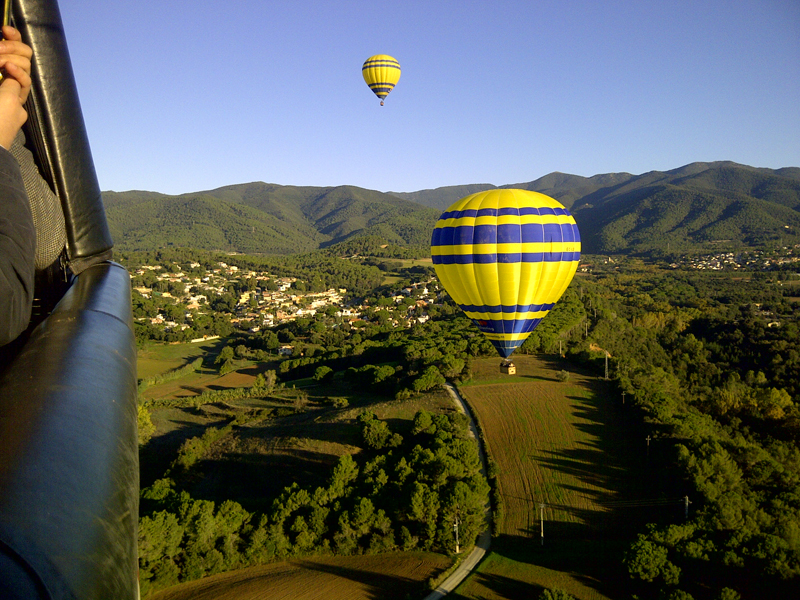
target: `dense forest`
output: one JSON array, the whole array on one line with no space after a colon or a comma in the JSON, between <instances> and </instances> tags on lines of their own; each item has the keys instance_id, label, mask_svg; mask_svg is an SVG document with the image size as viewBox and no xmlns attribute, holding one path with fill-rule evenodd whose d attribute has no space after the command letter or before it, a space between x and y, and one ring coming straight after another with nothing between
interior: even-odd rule
<instances>
[{"instance_id":1,"label":"dense forest","mask_svg":"<svg viewBox=\"0 0 800 600\"><path fill-rule=\"evenodd\" d=\"M354 237L379 236L386 243L401 245L424 245L430 242L430 233L439 211L375 191L349 186L326 188L283 186L259 183L223 187L216 190L173 196L147 192L104 192L103 197L110 229L118 249L125 251L139 251L173 247L190 247L208 250L283 255L309 251L345 241Z\"/></svg>"},{"instance_id":2,"label":"dense forest","mask_svg":"<svg viewBox=\"0 0 800 600\"><path fill-rule=\"evenodd\" d=\"M627 570L639 584L639 598L789 598L800 580L800 409L800 331L798 327L798 300L776 275L755 274L752 278L735 277L730 274L624 272L575 281L572 294L559 308L565 312L562 331L575 340L581 307L574 299L580 296L590 334L566 352L575 361L595 364L600 373L604 350L610 354L611 375L635 405L655 441L664 447L692 502L691 518L683 524L651 525L633 543L626 557ZM551 350L553 341L541 334L531 349Z\"/></svg>"}]
</instances>

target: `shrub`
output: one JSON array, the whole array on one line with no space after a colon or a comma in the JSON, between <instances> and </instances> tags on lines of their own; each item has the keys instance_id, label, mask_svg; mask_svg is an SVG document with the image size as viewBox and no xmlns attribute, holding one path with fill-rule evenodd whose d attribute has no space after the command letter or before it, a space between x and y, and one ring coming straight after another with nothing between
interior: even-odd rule
<instances>
[{"instance_id":1,"label":"shrub","mask_svg":"<svg viewBox=\"0 0 800 600\"><path fill-rule=\"evenodd\" d=\"M573 596L562 590L557 588L555 589L548 589L543 591L539 596L539 600L575 600Z\"/></svg>"},{"instance_id":2,"label":"shrub","mask_svg":"<svg viewBox=\"0 0 800 600\"><path fill-rule=\"evenodd\" d=\"M329 380L333 378L334 372L330 367L324 365L317 367L313 376L313 379L318 382L324 382Z\"/></svg>"},{"instance_id":3,"label":"shrub","mask_svg":"<svg viewBox=\"0 0 800 600\"><path fill-rule=\"evenodd\" d=\"M224 375L235 370L236 370L236 366L231 359L227 359L220 367L219 372L220 375Z\"/></svg>"}]
</instances>

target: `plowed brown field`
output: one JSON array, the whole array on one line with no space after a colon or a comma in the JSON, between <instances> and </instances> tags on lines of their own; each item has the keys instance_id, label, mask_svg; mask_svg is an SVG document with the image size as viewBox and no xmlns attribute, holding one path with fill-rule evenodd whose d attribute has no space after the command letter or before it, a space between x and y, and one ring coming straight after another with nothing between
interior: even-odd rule
<instances>
[{"instance_id":1,"label":"plowed brown field","mask_svg":"<svg viewBox=\"0 0 800 600\"><path fill-rule=\"evenodd\" d=\"M517 376L500 375L497 358L473 362L473 381L459 389L481 425L490 455L498 466L498 481L504 512L493 541L492 552L469 580L459 587L454 597L488 600L537 597L543 588L561 588L582 600L608 599L619 575L619 546L616 533L620 517L610 507L634 493L636 476L625 457L635 456L638 442L627 435L619 405L606 382L571 370L567 363L543 360L530 356L515 357ZM565 368L571 371L568 382L558 382L555 373ZM540 537L540 504L544 504L544 545Z\"/></svg>"},{"instance_id":2,"label":"plowed brown field","mask_svg":"<svg viewBox=\"0 0 800 600\"><path fill-rule=\"evenodd\" d=\"M409 553L372 556L311 558L293 560L225 573L166 589L152 596L151 600L376 600L403 600L408 597L420 598L425 595L423 584L431 577L439 574L451 565L452 560L442 555L427 553Z\"/></svg>"},{"instance_id":3,"label":"plowed brown field","mask_svg":"<svg viewBox=\"0 0 800 600\"><path fill-rule=\"evenodd\" d=\"M501 532L516 535L539 535L539 503L546 503L546 520L586 523L590 512L606 512L597 500L610 500L615 494L608 469L603 468L601 460L592 460L592 455L599 452L596 437L596 415L590 404L592 382L581 376L574 376L570 382L540 381L467 387L461 392L477 414L484 429L490 452L499 467L499 484L507 515Z\"/></svg>"}]
</instances>

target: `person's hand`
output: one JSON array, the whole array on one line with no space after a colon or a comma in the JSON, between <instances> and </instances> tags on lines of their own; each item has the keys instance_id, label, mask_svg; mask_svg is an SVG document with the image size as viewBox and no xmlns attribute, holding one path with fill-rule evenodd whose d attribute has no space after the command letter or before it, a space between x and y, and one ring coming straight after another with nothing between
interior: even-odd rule
<instances>
[{"instance_id":1,"label":"person's hand","mask_svg":"<svg viewBox=\"0 0 800 600\"><path fill-rule=\"evenodd\" d=\"M8 26L3 26L2 31L4 39L0 43L0 69L8 70L8 66L11 65L18 67L11 76L19 82L20 86L20 99L23 104L26 101L30 90L31 82L30 76L32 51L30 47L21 41L21 34L14 27Z\"/></svg>"},{"instance_id":2,"label":"person's hand","mask_svg":"<svg viewBox=\"0 0 800 600\"><path fill-rule=\"evenodd\" d=\"M24 71L13 63L7 63L6 68L6 76L0 84L0 146L8 150L20 129L27 119L27 113L24 108L21 100L22 92L22 87L18 79L27 76Z\"/></svg>"}]
</instances>

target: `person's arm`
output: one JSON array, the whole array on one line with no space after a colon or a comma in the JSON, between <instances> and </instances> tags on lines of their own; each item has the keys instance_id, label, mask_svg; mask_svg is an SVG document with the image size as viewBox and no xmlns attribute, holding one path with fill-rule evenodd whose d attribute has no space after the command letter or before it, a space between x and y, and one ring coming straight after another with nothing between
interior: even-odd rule
<instances>
[{"instance_id":1,"label":"person's arm","mask_svg":"<svg viewBox=\"0 0 800 600\"><path fill-rule=\"evenodd\" d=\"M27 121L27 113L24 108L32 83L30 74L32 53L30 47L21 41L21 35L16 29L10 26L2 26L3 38L0 42L0 67L5 75L0 84L0 146L8 150L21 127Z\"/></svg>"},{"instance_id":2,"label":"person's arm","mask_svg":"<svg viewBox=\"0 0 800 600\"><path fill-rule=\"evenodd\" d=\"M14 340L27 326L30 320L34 289L34 268L36 235L27 197L17 162L8 150L0 148L0 347Z\"/></svg>"},{"instance_id":3,"label":"person's arm","mask_svg":"<svg viewBox=\"0 0 800 600\"><path fill-rule=\"evenodd\" d=\"M6 74L0 86L0 166L0 347L12 341L27 327L30 320L34 291L35 253L36 234L28 200L17 161L8 150L27 117L23 104L30 88L30 78L28 72L15 60L6 59L3 66ZM17 40L8 40L0 44L17 44ZM14 28L3 28L3 34ZM0 46L0 55L4 49Z\"/></svg>"}]
</instances>

